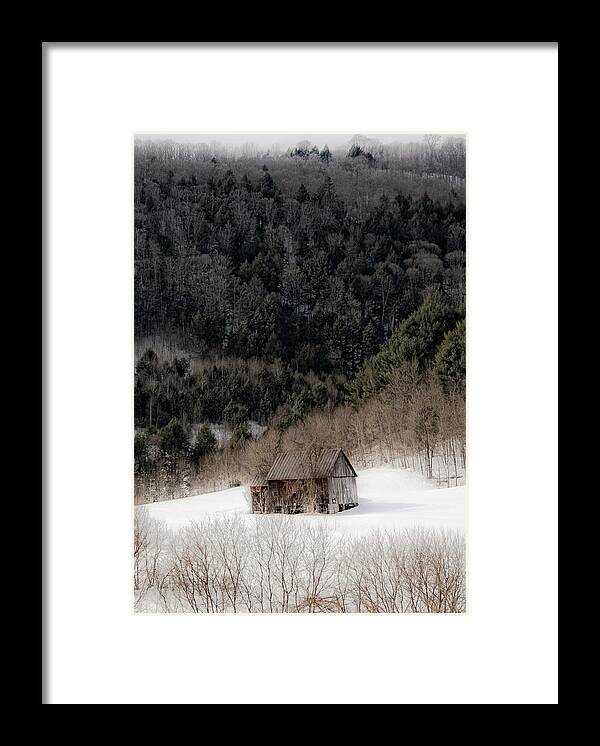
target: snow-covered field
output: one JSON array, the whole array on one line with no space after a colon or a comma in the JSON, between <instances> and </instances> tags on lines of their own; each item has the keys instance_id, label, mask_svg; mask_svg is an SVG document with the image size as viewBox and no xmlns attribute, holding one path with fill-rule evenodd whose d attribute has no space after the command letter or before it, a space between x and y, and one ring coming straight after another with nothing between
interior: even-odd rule
<instances>
[{"instance_id":1,"label":"snow-covered field","mask_svg":"<svg viewBox=\"0 0 600 746\"><path fill-rule=\"evenodd\" d=\"M337 532L360 537L374 529L398 530L420 526L428 528L466 530L466 486L440 489L417 473L407 469L378 467L358 471L357 485L360 505L356 508L336 515L299 515L294 518L300 522L311 522L324 521ZM170 529L177 529L192 521L200 521L220 515L242 514L250 521L263 517L251 515L245 495L243 486L231 489L147 505L150 517L163 521Z\"/></svg>"}]
</instances>

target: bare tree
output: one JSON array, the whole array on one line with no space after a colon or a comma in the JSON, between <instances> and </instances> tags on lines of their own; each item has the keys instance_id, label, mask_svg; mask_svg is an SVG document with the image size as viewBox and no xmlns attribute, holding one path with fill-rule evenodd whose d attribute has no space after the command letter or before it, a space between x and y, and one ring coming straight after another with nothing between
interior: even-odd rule
<instances>
[{"instance_id":1,"label":"bare tree","mask_svg":"<svg viewBox=\"0 0 600 746\"><path fill-rule=\"evenodd\" d=\"M375 531L360 539L345 539L334 535L324 523L310 524L300 523L291 516L257 516L250 526L238 517L223 517L192 525L171 536L141 512L137 525L134 552L137 611L213 613L265 612L269 613L320 612L349 613L460 613L466 609L464 537L457 533L418 529L402 532Z\"/></svg>"}]
</instances>

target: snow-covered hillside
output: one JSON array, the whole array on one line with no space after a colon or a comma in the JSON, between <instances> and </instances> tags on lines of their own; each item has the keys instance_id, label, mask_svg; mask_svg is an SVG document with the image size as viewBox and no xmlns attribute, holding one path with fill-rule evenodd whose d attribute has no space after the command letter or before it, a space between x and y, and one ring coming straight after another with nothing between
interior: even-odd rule
<instances>
[{"instance_id":1,"label":"snow-covered hillside","mask_svg":"<svg viewBox=\"0 0 600 746\"><path fill-rule=\"evenodd\" d=\"M360 504L357 508L335 515L299 515L294 518L301 522L326 521L336 532L358 536L368 533L374 529L396 530L420 526L428 528L466 530L466 487L462 486L446 489L438 489L414 471L396 468L373 468L359 471L357 483ZM249 522L262 517L251 515L242 486L231 489L147 505L150 516L165 523L169 528L176 529L191 521L198 521L224 514L238 514L247 515Z\"/></svg>"}]
</instances>

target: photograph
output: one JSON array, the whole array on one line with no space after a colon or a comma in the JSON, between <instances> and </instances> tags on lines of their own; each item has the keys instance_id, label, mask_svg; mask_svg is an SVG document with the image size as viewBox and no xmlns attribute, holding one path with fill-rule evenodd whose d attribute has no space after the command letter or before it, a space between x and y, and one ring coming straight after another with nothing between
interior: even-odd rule
<instances>
[{"instance_id":1,"label":"photograph","mask_svg":"<svg viewBox=\"0 0 600 746\"><path fill-rule=\"evenodd\" d=\"M136 613L462 613L466 611L467 445L466 436L466 137L463 133L137 133L133 143L134 177L134 517L133 560L134 607Z\"/></svg>"}]
</instances>

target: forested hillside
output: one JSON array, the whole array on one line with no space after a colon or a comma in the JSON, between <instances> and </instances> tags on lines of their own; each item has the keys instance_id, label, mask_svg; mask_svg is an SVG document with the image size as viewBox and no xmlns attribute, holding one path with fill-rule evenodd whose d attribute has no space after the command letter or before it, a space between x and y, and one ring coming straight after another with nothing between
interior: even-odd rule
<instances>
[{"instance_id":1,"label":"forested hillside","mask_svg":"<svg viewBox=\"0 0 600 746\"><path fill-rule=\"evenodd\" d=\"M177 483L185 470L190 480L204 473L232 472L231 463L251 447L249 421L268 427L265 442L275 433L279 444L320 412L336 417L350 406L356 410L374 397L386 397L399 376L413 387L438 386L443 397L463 397L465 269L464 141L456 138L430 138L423 143L393 148L355 137L345 150L333 152L303 143L283 154L228 152L213 147L141 142L135 148L135 194L136 472L139 478L169 472ZM233 436L225 454L219 451L210 424L226 425Z\"/></svg>"}]
</instances>

